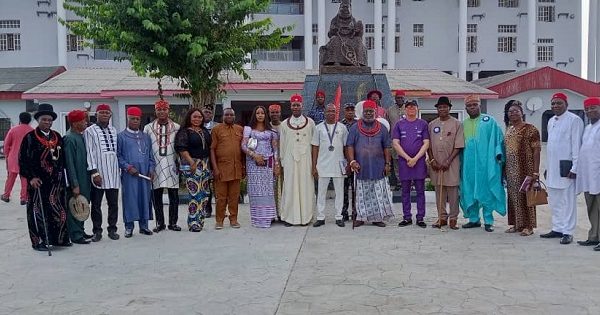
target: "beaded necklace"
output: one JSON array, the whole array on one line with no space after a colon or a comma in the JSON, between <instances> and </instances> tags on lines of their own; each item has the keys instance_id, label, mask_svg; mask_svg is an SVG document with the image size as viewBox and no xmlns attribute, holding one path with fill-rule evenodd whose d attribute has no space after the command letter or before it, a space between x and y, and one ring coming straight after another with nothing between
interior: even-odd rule
<instances>
[{"instance_id":1,"label":"beaded necklace","mask_svg":"<svg viewBox=\"0 0 600 315\"><path fill-rule=\"evenodd\" d=\"M57 146L58 140L58 136L56 132L52 130L49 130L49 135L50 139L46 139L46 138L39 135L37 131L34 134L36 138L45 148L49 149L51 156L54 161L58 160L60 156L60 151L61 147ZM56 156L55 154L56 151Z\"/></svg>"},{"instance_id":2,"label":"beaded necklace","mask_svg":"<svg viewBox=\"0 0 600 315\"><path fill-rule=\"evenodd\" d=\"M363 126L363 120L360 120L357 122L358 126L359 132L364 135L368 137L373 137L378 134L381 129L381 123L375 119L373 128L366 130Z\"/></svg>"},{"instance_id":3,"label":"beaded necklace","mask_svg":"<svg viewBox=\"0 0 600 315\"><path fill-rule=\"evenodd\" d=\"M287 118L287 125L290 129L294 130L298 130L302 129L306 127L308 123L308 118L306 116L302 115L303 118L304 116L305 121L304 125L297 127L293 127L291 124L291 116L288 120Z\"/></svg>"}]
</instances>

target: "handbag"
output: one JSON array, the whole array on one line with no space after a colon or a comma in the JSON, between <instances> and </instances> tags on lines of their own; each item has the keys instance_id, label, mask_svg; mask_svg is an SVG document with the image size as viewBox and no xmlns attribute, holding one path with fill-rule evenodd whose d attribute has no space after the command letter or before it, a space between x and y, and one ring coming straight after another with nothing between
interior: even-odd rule
<instances>
[{"instance_id":1,"label":"handbag","mask_svg":"<svg viewBox=\"0 0 600 315\"><path fill-rule=\"evenodd\" d=\"M252 151L256 150L257 146L258 146L258 142L257 138L253 137L254 134L253 131L251 131L250 136L248 140L247 145L248 150Z\"/></svg>"},{"instance_id":2,"label":"handbag","mask_svg":"<svg viewBox=\"0 0 600 315\"><path fill-rule=\"evenodd\" d=\"M546 185L540 180L536 180L536 185L527 191L526 194L527 206L530 207L548 204Z\"/></svg>"}]
</instances>

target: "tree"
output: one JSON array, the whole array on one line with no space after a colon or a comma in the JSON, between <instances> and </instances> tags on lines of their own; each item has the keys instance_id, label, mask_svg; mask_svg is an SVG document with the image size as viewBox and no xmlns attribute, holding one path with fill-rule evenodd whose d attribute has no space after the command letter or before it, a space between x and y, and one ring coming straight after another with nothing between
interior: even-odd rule
<instances>
[{"instance_id":1,"label":"tree","mask_svg":"<svg viewBox=\"0 0 600 315\"><path fill-rule=\"evenodd\" d=\"M130 60L133 70L140 76L148 75L158 78L168 76L179 80L181 87L190 91L193 105L200 106L211 103L224 92L223 87L224 83L219 74L230 69L246 79L250 78L244 70L244 64L251 62L248 57L251 52L258 49L275 49L292 40L283 33L292 30L292 26L274 27L270 19L254 20L250 18L253 14L265 11L271 0L65 0L65 8L74 12L84 20L65 22L73 34L80 35L109 50L126 53L128 57L122 58Z\"/></svg>"}]
</instances>

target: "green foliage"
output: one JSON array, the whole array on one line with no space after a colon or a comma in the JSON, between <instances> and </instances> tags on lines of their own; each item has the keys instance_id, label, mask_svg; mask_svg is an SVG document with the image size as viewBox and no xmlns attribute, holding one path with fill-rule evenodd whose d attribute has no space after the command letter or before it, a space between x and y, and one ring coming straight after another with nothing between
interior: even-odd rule
<instances>
[{"instance_id":1,"label":"green foliage","mask_svg":"<svg viewBox=\"0 0 600 315\"><path fill-rule=\"evenodd\" d=\"M71 21L65 22L73 33L92 40L103 48L127 53L133 69L140 75L150 75L157 78L168 76L181 80L181 87L190 90L193 104L197 106L213 102L215 98L224 92L219 73L229 70L234 71L246 79L250 78L242 67L249 62L248 54L257 49L277 49L292 39L283 35L293 27L274 27L270 19L254 20L249 17L266 9L271 0L65 0L65 8L82 17L83 21Z\"/></svg>"}]
</instances>

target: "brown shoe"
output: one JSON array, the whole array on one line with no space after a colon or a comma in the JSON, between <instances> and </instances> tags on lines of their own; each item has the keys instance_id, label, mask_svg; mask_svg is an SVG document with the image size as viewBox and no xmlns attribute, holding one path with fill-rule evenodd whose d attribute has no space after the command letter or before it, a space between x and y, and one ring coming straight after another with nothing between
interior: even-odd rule
<instances>
[{"instance_id":1,"label":"brown shoe","mask_svg":"<svg viewBox=\"0 0 600 315\"><path fill-rule=\"evenodd\" d=\"M449 225L450 229L454 230L458 230L460 228L457 225L457 219L450 219L449 221Z\"/></svg>"},{"instance_id":2,"label":"brown shoe","mask_svg":"<svg viewBox=\"0 0 600 315\"><path fill-rule=\"evenodd\" d=\"M215 225L215 229L218 230L224 229L223 228L223 223L216 223Z\"/></svg>"},{"instance_id":3,"label":"brown shoe","mask_svg":"<svg viewBox=\"0 0 600 315\"><path fill-rule=\"evenodd\" d=\"M434 228L440 228L446 226L448 224L446 220L442 219L438 219L432 226Z\"/></svg>"},{"instance_id":4,"label":"brown shoe","mask_svg":"<svg viewBox=\"0 0 600 315\"><path fill-rule=\"evenodd\" d=\"M231 222L230 225L231 227L237 229L241 227L241 225L237 222Z\"/></svg>"}]
</instances>

